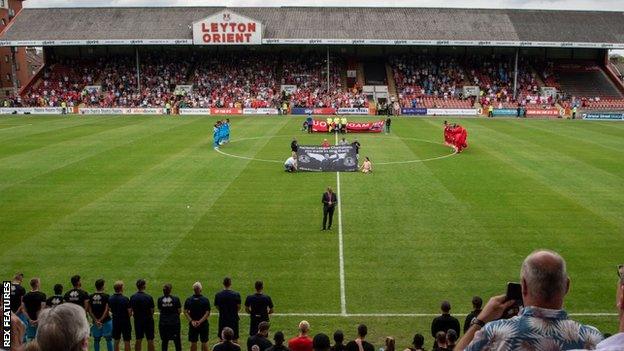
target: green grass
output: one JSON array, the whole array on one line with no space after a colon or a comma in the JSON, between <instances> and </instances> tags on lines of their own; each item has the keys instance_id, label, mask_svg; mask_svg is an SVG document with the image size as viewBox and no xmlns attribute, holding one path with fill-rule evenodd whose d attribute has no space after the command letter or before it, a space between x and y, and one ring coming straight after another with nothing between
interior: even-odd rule
<instances>
[{"instance_id":1,"label":"green grass","mask_svg":"<svg viewBox=\"0 0 624 351\"><path fill-rule=\"evenodd\" d=\"M131 285L139 276L148 280L148 292L157 297L164 282L173 282L174 292L184 298L191 293L191 283L200 279L211 299L226 274L233 277L235 288L244 295L251 292L254 280L263 279L279 313L341 313L338 232L321 232L321 194L325 186L336 186L336 173L283 173L281 164L233 158L216 153L211 146L213 117L28 117L2 117L0 126L0 275L8 279L16 271L41 278L46 293L58 281L68 287L70 275L81 274L88 291L96 278L106 278L109 289L117 278ZM504 292L507 281L517 281L522 259L535 248L551 248L565 256L573 284L565 306L572 313L614 313L615 266L624 260L624 157L624 124L613 122L495 119L461 119L468 131L470 148L461 155L425 162L375 166L375 174L341 173L341 186L347 313L352 314L437 313L440 300L449 299L462 322L473 295L487 297ZM442 145L441 118L396 118L390 135L357 135L363 147L362 154L376 163L427 159L447 155L450 150ZM302 144L318 144L324 136L300 133L301 118L232 117L233 142L222 150L238 156L280 161L288 157L290 137L296 136ZM406 347L416 331L427 336L431 317L275 316L271 327L293 337L299 319L309 319L313 333L343 329L351 339L359 322L368 323L372 340L379 346L386 335L397 336L397 347ZM616 317L577 317L610 333L616 331ZM241 319L241 333L247 331L247 318Z\"/></svg>"}]
</instances>

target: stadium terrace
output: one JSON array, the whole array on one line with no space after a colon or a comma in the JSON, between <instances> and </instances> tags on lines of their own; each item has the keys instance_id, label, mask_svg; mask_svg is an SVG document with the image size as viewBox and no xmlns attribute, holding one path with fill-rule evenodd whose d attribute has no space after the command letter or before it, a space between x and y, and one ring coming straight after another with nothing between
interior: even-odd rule
<instances>
[{"instance_id":1,"label":"stadium terrace","mask_svg":"<svg viewBox=\"0 0 624 351\"><path fill-rule=\"evenodd\" d=\"M611 113L624 110L624 85L622 68L608 61L609 49L624 48L624 14L620 12L413 8L356 8L258 7L254 8L180 7L130 8L50 8L21 10L2 33L0 45L7 47L42 47L45 64L29 81L14 81L13 88L5 90L3 113L24 112L17 107L57 108L65 106L78 113L95 113L88 108L130 108L122 111L170 107L175 112L193 108L195 114L222 108L232 114L252 113L265 114L317 113L442 115L572 116L578 109Z\"/></svg>"}]
</instances>

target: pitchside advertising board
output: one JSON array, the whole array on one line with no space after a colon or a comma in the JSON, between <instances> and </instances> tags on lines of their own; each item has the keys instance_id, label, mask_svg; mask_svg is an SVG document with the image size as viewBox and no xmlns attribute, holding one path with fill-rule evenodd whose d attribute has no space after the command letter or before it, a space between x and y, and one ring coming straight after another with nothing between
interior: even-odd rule
<instances>
[{"instance_id":1,"label":"pitchside advertising board","mask_svg":"<svg viewBox=\"0 0 624 351\"><path fill-rule=\"evenodd\" d=\"M624 113L585 113L581 116L585 120L605 120L620 121L624 121Z\"/></svg>"},{"instance_id":2,"label":"pitchside advertising board","mask_svg":"<svg viewBox=\"0 0 624 351\"><path fill-rule=\"evenodd\" d=\"M299 146L297 153L297 168L299 171L322 172L352 172L357 171L358 165L356 152L354 146L349 145L345 146L332 146L328 147L316 146Z\"/></svg>"},{"instance_id":3,"label":"pitchside advertising board","mask_svg":"<svg viewBox=\"0 0 624 351\"><path fill-rule=\"evenodd\" d=\"M198 45L258 45L262 44L262 32L263 28L262 23L253 19L243 16L231 11L225 10L193 23L193 44Z\"/></svg>"}]
</instances>

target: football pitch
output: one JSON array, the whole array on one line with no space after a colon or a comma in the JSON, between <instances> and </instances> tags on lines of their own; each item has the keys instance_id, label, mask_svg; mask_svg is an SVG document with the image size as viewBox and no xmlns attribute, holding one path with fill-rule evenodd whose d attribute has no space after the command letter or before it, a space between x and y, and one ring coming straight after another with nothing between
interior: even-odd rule
<instances>
[{"instance_id":1,"label":"football pitch","mask_svg":"<svg viewBox=\"0 0 624 351\"><path fill-rule=\"evenodd\" d=\"M253 282L262 279L276 306L270 333L283 329L287 337L295 336L298 320L310 320L313 334L342 329L350 340L358 323L368 324L372 343L379 347L387 334L397 337L397 349L407 347L414 332L426 336L426 347L431 349L430 323L442 300L449 300L462 324L473 294L485 298L504 293L507 281L517 281L522 259L535 248L551 248L566 257L572 284L565 307L575 318L612 334L617 328L614 304L617 264L624 263L624 123L515 119L448 119L462 124L468 131L469 148L458 156L442 143L442 118L394 118L390 134L347 134L348 141L358 138L362 146L360 155L372 158L374 173L285 173L282 164L290 153L290 142L295 136L301 145L316 145L335 136L301 132L302 117L232 117L232 141L217 152L212 148L212 126L216 117L50 117L0 117L0 274L6 281L19 270L28 278L40 276L45 294L51 294L55 282L68 288L70 275L82 275L84 288L92 293L95 279L106 278L109 293L115 280L126 281L126 294L133 294L136 278L146 278L150 295L159 297L163 283L173 283L174 294L186 299L195 280L204 283L204 294L212 300L224 276L232 276L234 288L244 296L253 292ZM332 231L321 231L321 194L328 185L339 190L340 209L336 211ZM217 317L211 315L211 345L215 340ZM248 332L248 319L241 313L241 336Z\"/></svg>"}]
</instances>

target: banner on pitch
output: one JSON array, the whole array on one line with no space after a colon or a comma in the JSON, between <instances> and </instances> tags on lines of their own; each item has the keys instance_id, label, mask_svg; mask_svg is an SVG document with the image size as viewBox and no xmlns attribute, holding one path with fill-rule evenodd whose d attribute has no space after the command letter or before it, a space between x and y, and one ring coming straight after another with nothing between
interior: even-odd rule
<instances>
[{"instance_id":1,"label":"banner on pitch","mask_svg":"<svg viewBox=\"0 0 624 351\"><path fill-rule=\"evenodd\" d=\"M381 133L383 130L385 122L384 120L373 122L347 122L347 132L356 133ZM328 126L326 121L320 120L313 120L313 132L328 132Z\"/></svg>"},{"instance_id":2,"label":"banner on pitch","mask_svg":"<svg viewBox=\"0 0 624 351\"><path fill-rule=\"evenodd\" d=\"M581 117L585 120L624 120L624 113L584 113Z\"/></svg>"},{"instance_id":3,"label":"banner on pitch","mask_svg":"<svg viewBox=\"0 0 624 351\"><path fill-rule=\"evenodd\" d=\"M297 168L299 171L322 172L353 172L358 170L358 166L357 157L355 149L351 144L344 146L332 146L328 147L316 146L299 146L297 153Z\"/></svg>"}]
</instances>

